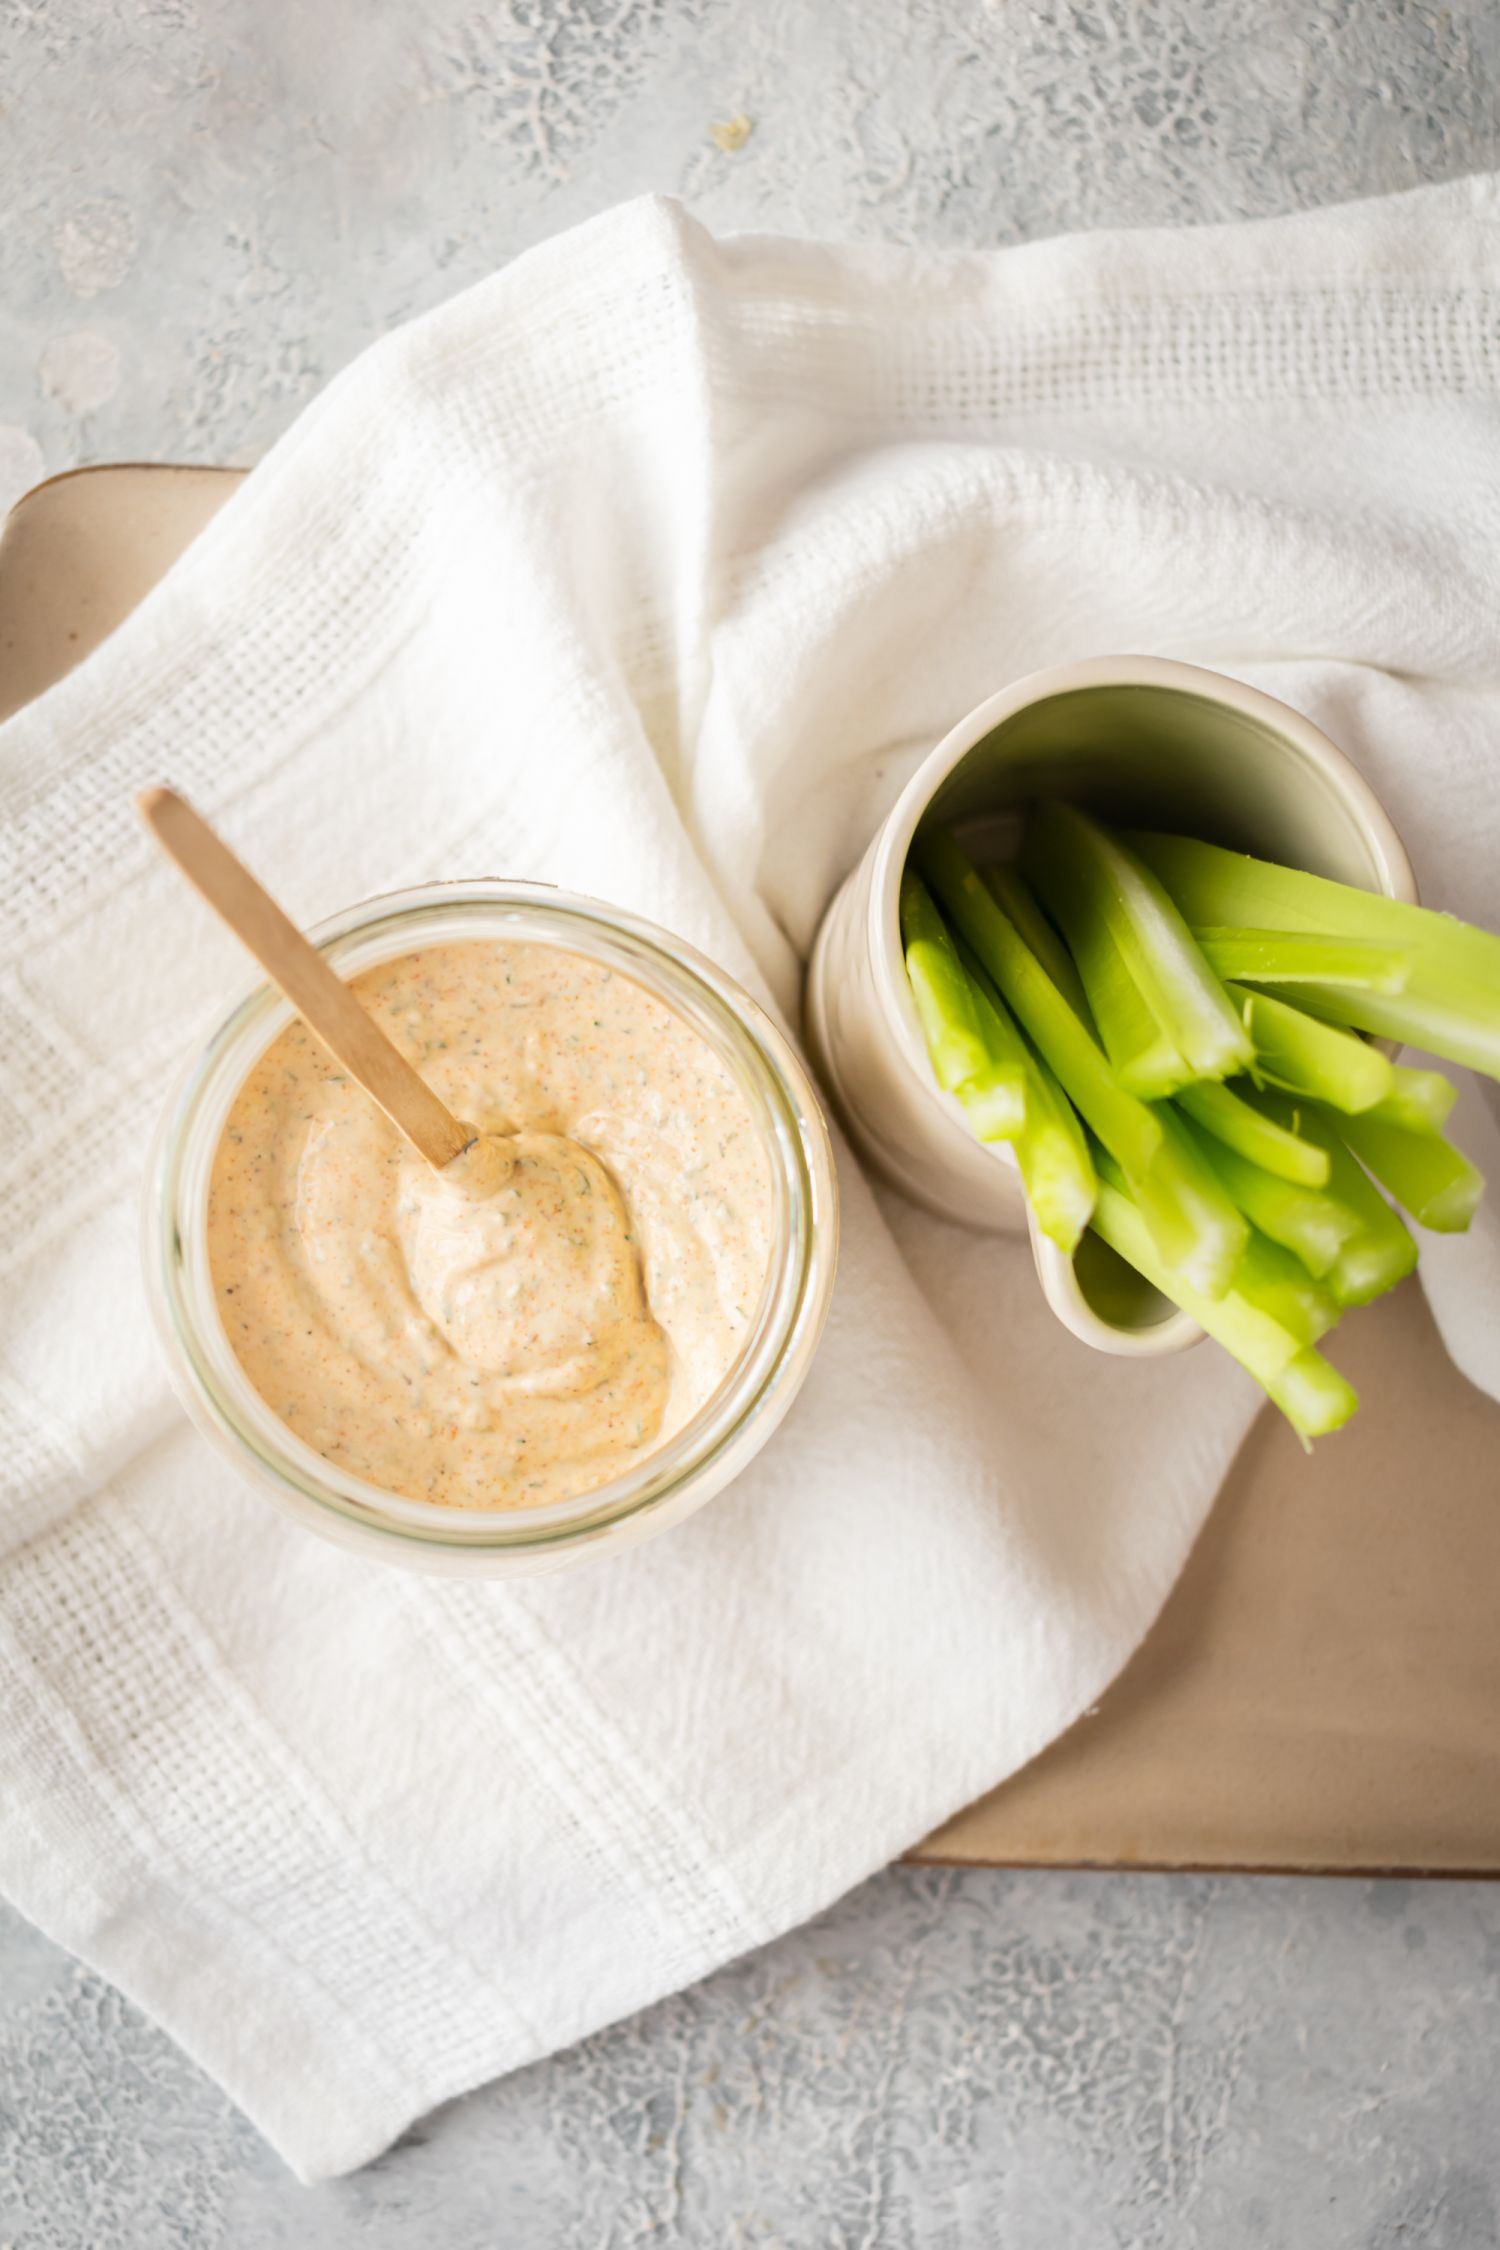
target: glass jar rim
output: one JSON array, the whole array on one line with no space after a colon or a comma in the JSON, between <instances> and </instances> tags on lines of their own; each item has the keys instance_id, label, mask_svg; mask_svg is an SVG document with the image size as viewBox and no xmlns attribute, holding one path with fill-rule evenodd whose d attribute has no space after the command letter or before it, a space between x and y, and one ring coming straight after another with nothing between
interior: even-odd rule
<instances>
[{"instance_id":1,"label":"glass jar rim","mask_svg":"<svg viewBox=\"0 0 1500 2250\"><path fill-rule=\"evenodd\" d=\"M240 1465L305 1516L309 1508L354 1532L430 1550L518 1555L594 1541L613 1528L655 1514L672 1521L715 1491L757 1450L789 1403L776 1381L790 1369L799 1385L826 1316L837 1244L837 1186L826 1122L805 1068L780 1030L744 989L682 939L625 910L544 884L499 878L426 884L369 898L316 925L308 935L348 975L421 947L488 937L548 944L608 963L675 1011L725 1061L745 1095L768 1166L773 1204L772 1248L759 1304L736 1359L712 1394L671 1438L632 1471L570 1499L530 1509L462 1509L398 1495L332 1465L281 1422L251 1385L222 1328L208 1265L206 1214L209 1174L227 1113L249 1070L295 1013L274 987L257 983L227 1014L185 1070L164 1110L147 1176L143 1245L148 1297L176 1387L197 1423Z\"/></svg>"}]
</instances>

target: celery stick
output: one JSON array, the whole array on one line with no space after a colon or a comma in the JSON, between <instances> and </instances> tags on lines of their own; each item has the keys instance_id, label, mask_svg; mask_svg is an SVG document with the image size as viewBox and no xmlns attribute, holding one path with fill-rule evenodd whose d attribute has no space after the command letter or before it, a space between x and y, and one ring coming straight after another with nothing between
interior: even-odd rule
<instances>
[{"instance_id":1,"label":"celery stick","mask_svg":"<svg viewBox=\"0 0 1500 2250\"><path fill-rule=\"evenodd\" d=\"M1415 1269L1417 1262L1416 1246L1403 1227L1402 1238L1411 1245L1409 1255L1395 1236L1366 1233L1357 1238L1340 1256L1326 1278L1339 1304L1346 1308L1363 1305L1388 1292Z\"/></svg>"},{"instance_id":2,"label":"celery stick","mask_svg":"<svg viewBox=\"0 0 1500 2250\"><path fill-rule=\"evenodd\" d=\"M1330 1434L1345 1425L1359 1407L1358 1395L1345 1377L1315 1350L1307 1347L1290 1360L1268 1386L1268 1394L1303 1441L1306 1450L1312 1437Z\"/></svg>"},{"instance_id":3,"label":"celery stick","mask_svg":"<svg viewBox=\"0 0 1500 2250\"><path fill-rule=\"evenodd\" d=\"M1162 1150L1142 1178L1127 1183L1163 1257L1188 1283L1210 1297L1219 1297L1227 1289L1248 1241L1249 1230L1197 1137L1165 1106L1158 1112L1164 1137Z\"/></svg>"},{"instance_id":4,"label":"celery stick","mask_svg":"<svg viewBox=\"0 0 1500 2250\"><path fill-rule=\"evenodd\" d=\"M1365 1303L1388 1290L1414 1269L1418 1256L1416 1243L1398 1213L1387 1203L1341 1137L1348 1120L1342 1116L1336 1131L1329 1116L1309 1109L1296 1112L1299 1129L1327 1150L1330 1161L1329 1197L1355 1214L1359 1228L1342 1246L1325 1276L1339 1303L1345 1306ZM1287 1108L1275 1095L1259 1096L1282 1122L1287 1122Z\"/></svg>"},{"instance_id":5,"label":"celery stick","mask_svg":"<svg viewBox=\"0 0 1500 2250\"><path fill-rule=\"evenodd\" d=\"M1383 1055L1352 1034L1309 1018L1287 1001L1234 984L1227 988L1243 1008L1244 1020L1256 1050L1256 1072L1290 1091L1320 1099L1341 1110L1354 1112L1371 1106L1391 1093L1391 1065Z\"/></svg>"},{"instance_id":6,"label":"celery stick","mask_svg":"<svg viewBox=\"0 0 1500 2250\"><path fill-rule=\"evenodd\" d=\"M1274 1318L1303 1344L1314 1344L1337 1323L1341 1310L1330 1290L1311 1275L1296 1256L1257 1231L1252 1231L1233 1275L1232 1287L1245 1299Z\"/></svg>"},{"instance_id":7,"label":"celery stick","mask_svg":"<svg viewBox=\"0 0 1500 2250\"><path fill-rule=\"evenodd\" d=\"M978 1139L987 1143L1015 1140L1027 1121L1027 1086L1032 1073L1032 1059L1020 1034L965 947L942 925L968 989L968 995L986 1055L982 1071L957 1089L957 1097Z\"/></svg>"},{"instance_id":8,"label":"celery stick","mask_svg":"<svg viewBox=\"0 0 1500 2250\"><path fill-rule=\"evenodd\" d=\"M1321 1278L1331 1272L1344 1249L1362 1234L1362 1216L1329 1191L1295 1184L1266 1170L1228 1146L1218 1145L1210 1153L1221 1184L1240 1210L1260 1232L1296 1255L1311 1275Z\"/></svg>"},{"instance_id":9,"label":"celery stick","mask_svg":"<svg viewBox=\"0 0 1500 2250\"><path fill-rule=\"evenodd\" d=\"M1340 1118L1335 1125L1355 1155L1406 1211L1428 1230L1450 1233L1467 1231L1484 1189L1483 1177L1463 1153L1441 1135L1428 1131L1408 1131L1397 1125L1363 1116Z\"/></svg>"},{"instance_id":10,"label":"celery stick","mask_svg":"<svg viewBox=\"0 0 1500 2250\"><path fill-rule=\"evenodd\" d=\"M1197 1286L1213 1294L1224 1287L1244 1241L1244 1228L1211 1169L1184 1140L1169 1112L1152 1110L1121 1087L1099 1045L1056 987L954 840L943 831L921 834L915 847L919 866L1005 1001L1015 1010L1039 1053L1100 1142L1118 1159L1163 1256L1182 1266Z\"/></svg>"},{"instance_id":11,"label":"celery stick","mask_svg":"<svg viewBox=\"0 0 1500 2250\"><path fill-rule=\"evenodd\" d=\"M1014 1138L1025 1119L1025 1056L994 1037L991 1025L980 1018L979 997L956 952L951 935L921 881L909 868L902 874L900 909L909 981L938 1084L957 1095L979 1140L989 1142Z\"/></svg>"},{"instance_id":12,"label":"celery stick","mask_svg":"<svg viewBox=\"0 0 1500 2250\"><path fill-rule=\"evenodd\" d=\"M1123 1086L1144 1099L1156 1099L1174 1091L1193 1075L1142 999L1099 915L1076 919L1069 932L1077 967L1023 878L1013 866L982 870L987 886L1079 1015L1094 1026Z\"/></svg>"},{"instance_id":13,"label":"celery stick","mask_svg":"<svg viewBox=\"0 0 1500 2250\"><path fill-rule=\"evenodd\" d=\"M980 868L981 879L1076 1013L1088 1024L1090 1015L1082 981L1066 946L1015 865L1005 862Z\"/></svg>"},{"instance_id":14,"label":"celery stick","mask_svg":"<svg viewBox=\"0 0 1500 2250\"><path fill-rule=\"evenodd\" d=\"M1408 982L1413 962L1412 951L1357 938L1317 936L1269 930L1218 927L1196 929L1193 933L1208 963L1219 978L1263 985L1315 981L1328 985L1348 985L1384 993L1401 993Z\"/></svg>"},{"instance_id":15,"label":"celery stick","mask_svg":"<svg viewBox=\"0 0 1500 2250\"><path fill-rule=\"evenodd\" d=\"M900 888L899 912L907 972L917 1012L938 1084L952 1093L984 1071L988 1057L975 1012L970 984L959 962L945 924L920 879L909 868L903 872Z\"/></svg>"},{"instance_id":16,"label":"celery stick","mask_svg":"<svg viewBox=\"0 0 1500 2250\"><path fill-rule=\"evenodd\" d=\"M1401 1040L1500 1078L1500 937L1451 917L1188 838L1139 832L1129 839L1165 885L1191 925L1240 925L1366 938L1412 951L1413 962L1406 990L1401 995L1380 995L1312 983L1287 996L1360 1029Z\"/></svg>"},{"instance_id":17,"label":"celery stick","mask_svg":"<svg viewBox=\"0 0 1500 2250\"><path fill-rule=\"evenodd\" d=\"M1143 999L1114 940L1099 917L1078 919L1071 934L1092 1016L1121 1084L1144 1099L1158 1099L1172 1094L1193 1080L1195 1075Z\"/></svg>"},{"instance_id":18,"label":"celery stick","mask_svg":"<svg viewBox=\"0 0 1500 2250\"><path fill-rule=\"evenodd\" d=\"M1266 1171L1303 1186L1319 1188L1327 1184L1330 1163L1325 1152L1288 1131L1250 1105L1233 1088L1216 1082L1202 1082L1181 1088L1176 1097L1178 1105L1203 1130Z\"/></svg>"},{"instance_id":19,"label":"celery stick","mask_svg":"<svg viewBox=\"0 0 1500 2250\"><path fill-rule=\"evenodd\" d=\"M1070 1257L1091 1217L1097 1181L1083 1132L1072 1107L1044 1064L1032 1053L979 962L961 938L956 941L960 960L973 982L975 1004L981 1028L992 1055L991 1069L1014 1068L1021 1072L1024 1090L1024 1120L1012 1143L1027 1197L1041 1231Z\"/></svg>"},{"instance_id":20,"label":"celery stick","mask_svg":"<svg viewBox=\"0 0 1500 2250\"><path fill-rule=\"evenodd\" d=\"M961 960L951 935L919 878L908 869L901 880L901 910L912 988L936 1075L958 1098L977 1137L984 1142L1013 1141L1026 1192L1044 1232L1069 1255L1080 1239L1093 1206L1094 1175L1080 1126L1063 1097L1050 1084L997 996L974 964Z\"/></svg>"},{"instance_id":21,"label":"celery stick","mask_svg":"<svg viewBox=\"0 0 1500 2250\"><path fill-rule=\"evenodd\" d=\"M1243 1024L1172 901L1153 873L1121 842L1073 806L1053 802L1039 808L1027 823L1022 862L1077 954L1079 931L1097 918L1109 932L1141 996L1168 1039L1197 1077L1222 1078L1248 1066L1251 1056Z\"/></svg>"},{"instance_id":22,"label":"celery stick","mask_svg":"<svg viewBox=\"0 0 1500 2250\"><path fill-rule=\"evenodd\" d=\"M1014 1141L1024 1126L1026 1113L1025 1076L1020 1066L1012 1064L989 1064L980 1075L960 1086L955 1092L976 1137L987 1144Z\"/></svg>"},{"instance_id":23,"label":"celery stick","mask_svg":"<svg viewBox=\"0 0 1500 2250\"><path fill-rule=\"evenodd\" d=\"M1042 1233L1070 1257L1091 1219L1096 1190L1095 1172L1078 1120L1066 1097L1043 1066L1038 1065L1038 1082L1028 1082L1027 1122L1013 1144L1027 1198Z\"/></svg>"},{"instance_id":24,"label":"celery stick","mask_svg":"<svg viewBox=\"0 0 1500 2250\"><path fill-rule=\"evenodd\" d=\"M1492 994L1482 1001L1454 985L1440 990L1417 980L1424 974L1419 963L1405 993L1386 994L1340 985L1297 981L1277 988L1281 997L1311 1017L1413 1047L1500 1079L1500 1004ZM1498 1020L1491 1025L1482 1015L1484 1007L1494 1011Z\"/></svg>"},{"instance_id":25,"label":"celery stick","mask_svg":"<svg viewBox=\"0 0 1500 2250\"><path fill-rule=\"evenodd\" d=\"M1111 1247L1168 1298L1180 1305L1257 1380L1305 1439L1339 1427L1358 1404L1350 1388L1320 1356L1277 1319L1234 1289L1217 1299L1204 1297L1160 1259L1141 1214L1116 1184L1107 1179L1101 1183L1092 1225Z\"/></svg>"},{"instance_id":26,"label":"celery stick","mask_svg":"<svg viewBox=\"0 0 1500 2250\"><path fill-rule=\"evenodd\" d=\"M1440 1133L1454 1105L1457 1090L1450 1080L1435 1071L1392 1063L1392 1089L1389 1095L1362 1114L1372 1121L1401 1127L1410 1132Z\"/></svg>"},{"instance_id":27,"label":"celery stick","mask_svg":"<svg viewBox=\"0 0 1500 2250\"><path fill-rule=\"evenodd\" d=\"M1038 1052L1086 1122L1133 1177L1145 1172L1163 1143L1157 1116L1119 1085L1102 1050L984 884L962 850L946 832L935 830L921 833L914 848L919 867L1002 996L1017 1015Z\"/></svg>"}]
</instances>

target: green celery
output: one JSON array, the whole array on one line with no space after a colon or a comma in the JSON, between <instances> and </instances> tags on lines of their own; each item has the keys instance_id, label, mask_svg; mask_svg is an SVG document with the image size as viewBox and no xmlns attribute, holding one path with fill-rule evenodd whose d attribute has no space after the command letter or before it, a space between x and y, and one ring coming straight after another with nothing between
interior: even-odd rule
<instances>
[{"instance_id":1,"label":"green celery","mask_svg":"<svg viewBox=\"0 0 1500 2250\"><path fill-rule=\"evenodd\" d=\"M980 997L958 955L946 925L916 873L907 868L900 887L900 912L909 981L934 1073L942 1087L958 1097L977 1137L986 1142L1014 1139L1025 1120L1025 1053L1012 1053L981 1014Z\"/></svg>"},{"instance_id":2,"label":"green celery","mask_svg":"<svg viewBox=\"0 0 1500 2250\"><path fill-rule=\"evenodd\" d=\"M1291 1329L1234 1288L1218 1299L1205 1297L1165 1264L1138 1209L1116 1184L1107 1178L1101 1184L1092 1224L1106 1242L1169 1299L1183 1308L1258 1381L1304 1439L1327 1433L1346 1421L1357 1405L1356 1396L1341 1376Z\"/></svg>"},{"instance_id":3,"label":"green celery","mask_svg":"<svg viewBox=\"0 0 1500 2250\"><path fill-rule=\"evenodd\" d=\"M1328 1190L1296 1184L1266 1170L1228 1146L1219 1145L1209 1152L1223 1188L1252 1225L1274 1242L1294 1253L1312 1276L1322 1278L1331 1272L1345 1248L1361 1235L1361 1216Z\"/></svg>"},{"instance_id":4,"label":"green celery","mask_svg":"<svg viewBox=\"0 0 1500 2250\"><path fill-rule=\"evenodd\" d=\"M1326 1153L1271 1120L1229 1086L1214 1082L1202 1082L1181 1088L1175 1098L1179 1107L1203 1130L1261 1168L1288 1181L1315 1189L1327 1184L1329 1164Z\"/></svg>"},{"instance_id":5,"label":"green celery","mask_svg":"<svg viewBox=\"0 0 1500 2250\"><path fill-rule=\"evenodd\" d=\"M919 877L908 866L900 883L899 914L907 973L916 1010L938 1084L951 1093L980 1075L989 1059L974 1008L971 985L958 959L946 926Z\"/></svg>"},{"instance_id":6,"label":"green celery","mask_svg":"<svg viewBox=\"0 0 1500 2250\"><path fill-rule=\"evenodd\" d=\"M1074 1010L1087 1023L1091 1020L1083 984L1065 943L1047 917L1018 868L1012 862L985 866L979 870L983 882Z\"/></svg>"},{"instance_id":7,"label":"green celery","mask_svg":"<svg viewBox=\"0 0 1500 2250\"><path fill-rule=\"evenodd\" d=\"M1392 1091L1363 1114L1372 1121L1401 1127L1410 1132L1441 1133L1454 1104L1458 1091L1451 1081L1435 1071L1392 1063Z\"/></svg>"},{"instance_id":8,"label":"green celery","mask_svg":"<svg viewBox=\"0 0 1500 2250\"><path fill-rule=\"evenodd\" d=\"M1095 1175L1087 1146L1071 1104L1044 1067L1038 1064L1039 1083L1028 1082L1027 1122L1013 1144L1027 1198L1041 1232L1070 1257L1091 1219L1096 1189Z\"/></svg>"},{"instance_id":9,"label":"green celery","mask_svg":"<svg viewBox=\"0 0 1500 2250\"><path fill-rule=\"evenodd\" d=\"M1427 1131L1408 1131L1397 1125L1363 1116L1338 1119L1336 1126L1359 1161L1420 1224L1433 1231L1451 1233L1467 1231L1484 1189L1484 1179L1475 1166L1443 1135Z\"/></svg>"},{"instance_id":10,"label":"green celery","mask_svg":"<svg viewBox=\"0 0 1500 2250\"><path fill-rule=\"evenodd\" d=\"M1022 864L1078 955L1081 931L1101 922L1118 948L1128 974L1171 1045L1196 1077L1219 1079L1247 1066L1252 1058L1243 1025L1172 900L1155 875L1124 844L1075 807L1054 802L1039 807L1027 823Z\"/></svg>"},{"instance_id":11,"label":"green celery","mask_svg":"<svg viewBox=\"0 0 1500 2250\"><path fill-rule=\"evenodd\" d=\"M980 1027L992 1054L992 1068L1015 1068L1022 1076L1025 1118L1011 1142L1029 1203L1042 1233L1070 1257L1087 1227L1095 1199L1096 1177L1084 1135L1069 1101L1047 1068L1030 1049L980 963L961 938L956 941L962 965L971 978Z\"/></svg>"},{"instance_id":12,"label":"green celery","mask_svg":"<svg viewBox=\"0 0 1500 2250\"><path fill-rule=\"evenodd\" d=\"M1416 971L1405 993L1388 995L1347 986L1316 983L1290 983L1278 988L1282 998L1320 1021L1394 1041L1500 1079L1500 1002L1493 994L1482 1000L1454 985L1433 987L1430 979L1419 984ZM1488 1007L1495 1015L1492 1023L1483 1012Z\"/></svg>"},{"instance_id":13,"label":"green celery","mask_svg":"<svg viewBox=\"0 0 1500 2250\"><path fill-rule=\"evenodd\" d=\"M1331 1291L1309 1273L1298 1257L1257 1231L1252 1232L1233 1274L1232 1287L1244 1298L1275 1319L1304 1344L1314 1344L1338 1322L1341 1310Z\"/></svg>"},{"instance_id":14,"label":"green celery","mask_svg":"<svg viewBox=\"0 0 1500 2250\"><path fill-rule=\"evenodd\" d=\"M1304 1442L1304 1450L1310 1450L1311 1438L1330 1434L1346 1424L1358 1408L1358 1395L1346 1379L1317 1350L1307 1347L1293 1357L1268 1386L1268 1395Z\"/></svg>"},{"instance_id":15,"label":"green celery","mask_svg":"<svg viewBox=\"0 0 1500 2250\"><path fill-rule=\"evenodd\" d=\"M1164 884L1191 925L1238 925L1360 937L1412 951L1413 961L1406 991L1396 996L1312 983L1289 992L1299 1003L1353 1027L1411 1044L1500 1078L1500 937L1449 916L1181 836L1137 832L1130 840Z\"/></svg>"},{"instance_id":16,"label":"green celery","mask_svg":"<svg viewBox=\"0 0 1500 2250\"><path fill-rule=\"evenodd\" d=\"M1153 1110L1121 1087L1096 1039L1070 1006L951 836L937 829L918 836L915 851L923 874L1008 1005L1015 1010L1035 1046L1090 1129L1121 1165L1163 1255L1185 1269L1197 1286L1212 1294L1224 1286L1244 1240L1244 1226L1209 1165L1201 1161L1168 1112Z\"/></svg>"},{"instance_id":17,"label":"green celery","mask_svg":"<svg viewBox=\"0 0 1500 2250\"><path fill-rule=\"evenodd\" d=\"M1082 1020L1097 1031L1123 1086L1145 1100L1170 1093L1193 1076L1145 1006L1106 931L1099 930L1097 944L1077 945L1077 964L1017 867L1008 863L980 869L982 880Z\"/></svg>"},{"instance_id":18,"label":"green celery","mask_svg":"<svg viewBox=\"0 0 1500 2250\"><path fill-rule=\"evenodd\" d=\"M1019 1066L1010 1064L990 1064L979 1076L956 1088L956 1094L977 1139L985 1143L1013 1142L1024 1127L1026 1112L1025 1074Z\"/></svg>"},{"instance_id":19,"label":"green celery","mask_svg":"<svg viewBox=\"0 0 1500 2250\"><path fill-rule=\"evenodd\" d=\"M1406 988L1413 961L1412 952L1365 939L1227 927L1198 928L1193 933L1207 961L1221 980L1270 985L1314 981L1328 985L1348 985L1383 993L1399 993Z\"/></svg>"},{"instance_id":20,"label":"green celery","mask_svg":"<svg viewBox=\"0 0 1500 2250\"><path fill-rule=\"evenodd\" d=\"M1391 1066L1387 1058L1353 1034L1312 1019L1284 1000L1234 984L1227 988L1242 1007L1245 1025L1255 1045L1255 1072L1288 1090L1323 1101L1351 1113L1371 1106L1391 1093Z\"/></svg>"},{"instance_id":21,"label":"green celery","mask_svg":"<svg viewBox=\"0 0 1500 2250\"><path fill-rule=\"evenodd\" d=\"M1009 1007L1015 1011L1037 1051L1085 1121L1133 1177L1146 1171L1162 1145L1162 1130L1154 1113L1119 1085L1100 1046L1022 938L954 839L942 830L922 831L914 846L918 866Z\"/></svg>"},{"instance_id":22,"label":"green celery","mask_svg":"<svg viewBox=\"0 0 1500 2250\"><path fill-rule=\"evenodd\" d=\"M1167 1097L1194 1079L1193 1072L1146 1003L1110 933L1100 917L1080 918L1070 933L1094 1022L1122 1085L1145 1100Z\"/></svg>"},{"instance_id":23,"label":"green celery","mask_svg":"<svg viewBox=\"0 0 1500 2250\"><path fill-rule=\"evenodd\" d=\"M1247 1244L1249 1229L1200 1142L1168 1106L1158 1111L1164 1137L1162 1150L1144 1176L1128 1183L1161 1255L1190 1285L1212 1298L1227 1290Z\"/></svg>"},{"instance_id":24,"label":"green celery","mask_svg":"<svg viewBox=\"0 0 1500 2250\"><path fill-rule=\"evenodd\" d=\"M1330 1161L1329 1196L1352 1212L1359 1223L1356 1233L1342 1245L1325 1277L1338 1301L1345 1307L1365 1303L1394 1286L1416 1267L1418 1254L1415 1241L1402 1219L1381 1194L1352 1153L1342 1135L1348 1119L1341 1117L1336 1131L1329 1116L1307 1109L1297 1113L1299 1128L1327 1151ZM1286 1106L1270 1093L1260 1097L1282 1122L1287 1122Z\"/></svg>"}]
</instances>

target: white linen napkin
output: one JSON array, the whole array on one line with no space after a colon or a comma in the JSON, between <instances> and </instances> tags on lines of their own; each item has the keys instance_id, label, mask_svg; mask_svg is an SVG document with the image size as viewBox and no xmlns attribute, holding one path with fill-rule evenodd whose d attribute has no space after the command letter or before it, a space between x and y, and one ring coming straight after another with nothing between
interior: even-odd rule
<instances>
[{"instance_id":1,"label":"white linen napkin","mask_svg":"<svg viewBox=\"0 0 1500 2250\"><path fill-rule=\"evenodd\" d=\"M1091 1356L1043 1312L1023 1245L969 1237L874 1195L845 1160L843 1261L827 1341L790 1421L738 1486L683 1528L626 1557L516 1587L423 1582L349 1557L291 1527L206 1450L171 1405L140 1302L134 1199L164 1080L245 977L233 947L136 831L130 792L157 777L187 788L304 918L398 884L473 873L541 876L624 903L684 934L795 1019L801 965L825 901L921 754L985 693L1042 663L1115 650L1171 652L1252 678L1311 714L1360 761L1407 836L1430 900L1498 918L1500 193L1488 179L1242 229L1090 236L964 257L710 237L670 202L635 202L547 246L369 351L313 405L144 608L92 660L0 732L0 1056L5 1207L0 1376L8 1498L0 1532L0 1882L22 1910L144 2004L227 2089L306 2179L359 2165L430 2104L631 2011L806 1917L1040 1749L1094 1700L1157 1614L1255 1405L1250 1384L1217 1352L1143 1366ZM1454 1355L1499 1392L1495 1232L1423 1255ZM1500 1169L1479 1102L1468 1137Z\"/></svg>"}]
</instances>

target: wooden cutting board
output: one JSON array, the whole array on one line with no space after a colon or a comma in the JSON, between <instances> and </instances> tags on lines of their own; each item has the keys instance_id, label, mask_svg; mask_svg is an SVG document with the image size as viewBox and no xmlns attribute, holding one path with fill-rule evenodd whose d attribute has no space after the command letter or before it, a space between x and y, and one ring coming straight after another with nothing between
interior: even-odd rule
<instances>
[{"instance_id":1,"label":"wooden cutting board","mask_svg":"<svg viewBox=\"0 0 1500 2250\"><path fill-rule=\"evenodd\" d=\"M1468 1386L1445 1359L1418 1287L1412 1282L1341 1329L1338 1357L1366 1401L1351 1427L1307 1458L1274 1414L1257 1422L1181 1580L1146 1643L1094 1712L1020 1774L948 1823L913 1856L942 1863L1500 1875L1500 1408ZM17 505L0 536L0 717L19 707L77 662L123 619L234 490L242 471L127 465L75 473L43 485Z\"/></svg>"}]
</instances>

